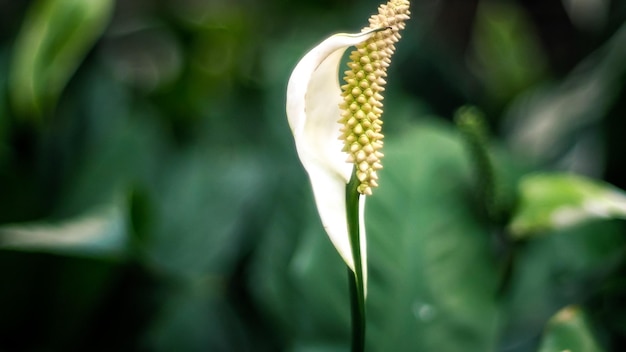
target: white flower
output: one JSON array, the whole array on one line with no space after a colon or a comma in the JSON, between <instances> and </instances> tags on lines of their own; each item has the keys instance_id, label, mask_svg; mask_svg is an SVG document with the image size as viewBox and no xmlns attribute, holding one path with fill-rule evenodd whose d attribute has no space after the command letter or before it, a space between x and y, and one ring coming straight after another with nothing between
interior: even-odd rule
<instances>
[{"instance_id":1,"label":"white flower","mask_svg":"<svg viewBox=\"0 0 626 352\"><path fill-rule=\"evenodd\" d=\"M317 207L323 225L333 244L350 269L356 271L350 243L348 224L346 216L346 187L354 171L358 180L360 244L364 283L366 280L366 239L364 221L365 196L371 194L372 188L377 186L377 170L381 168L380 159L384 155L378 150L382 148L381 120L384 79L394 48L393 44L400 38L399 31L404 28L404 22L408 17L409 0L390 0L388 4L379 6L379 14L370 17L370 26L355 34L340 33L331 36L307 53L296 66L289 80L287 91L287 114L299 157L310 178ZM357 46L350 56L349 70L345 72L345 86L339 87L339 64L344 53L349 46Z\"/></svg>"},{"instance_id":2,"label":"white flower","mask_svg":"<svg viewBox=\"0 0 626 352\"><path fill-rule=\"evenodd\" d=\"M354 264L349 239L346 215L346 185L349 181L353 170L353 165L346 162L347 154L342 152L343 142L339 139L341 125L337 122L341 114L339 105L342 101L341 91L338 80L338 69L343 54L348 47L361 43L372 36L373 31L360 34L337 34L330 37L306 54L295 67L288 84L287 93L287 116L295 141L299 157L310 178L317 207L323 225L333 244L349 267L354 271ZM365 232L361 231L362 253L365 253Z\"/></svg>"}]
</instances>

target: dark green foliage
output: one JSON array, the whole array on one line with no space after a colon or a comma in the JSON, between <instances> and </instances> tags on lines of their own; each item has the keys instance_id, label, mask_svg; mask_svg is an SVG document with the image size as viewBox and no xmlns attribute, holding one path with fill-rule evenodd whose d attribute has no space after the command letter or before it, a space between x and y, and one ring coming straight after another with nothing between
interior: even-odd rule
<instances>
[{"instance_id":1,"label":"dark green foliage","mask_svg":"<svg viewBox=\"0 0 626 352\"><path fill-rule=\"evenodd\" d=\"M345 265L324 233L314 205L307 177L299 162L284 111L286 82L293 67L304 52L333 32L359 30L379 3L375 1L86 1L70 0L0 1L0 351L348 351L350 342L350 309ZM538 200L523 192L531 171L550 176L571 172L626 187L624 116L626 57L626 6L615 0L598 12L596 25L580 17L569 20L559 1L545 7L521 1L493 2L412 1L412 15L389 72L384 118L385 148L379 187L366 203L369 268L366 351L605 351L617 350L626 340L624 224L614 216L594 216L570 226L555 226L551 217L560 205L572 205L567 195L537 217L527 216ZM537 231L519 234L511 231L517 215ZM449 120L462 105L476 106L463 112L459 130ZM47 28L29 37L28 30Z\"/></svg>"}]
</instances>

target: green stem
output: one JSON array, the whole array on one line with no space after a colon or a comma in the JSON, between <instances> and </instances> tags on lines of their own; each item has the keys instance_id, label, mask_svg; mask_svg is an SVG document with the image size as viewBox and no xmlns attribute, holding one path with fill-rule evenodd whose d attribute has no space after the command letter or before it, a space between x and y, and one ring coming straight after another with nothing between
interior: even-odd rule
<instances>
[{"instance_id":1,"label":"green stem","mask_svg":"<svg viewBox=\"0 0 626 352\"><path fill-rule=\"evenodd\" d=\"M349 289L350 293L351 307L352 331L352 352L360 352L364 351L365 329L365 322L364 311L360 302L361 300L357 291L358 284L356 280L356 276L352 270L348 268Z\"/></svg>"},{"instance_id":2,"label":"green stem","mask_svg":"<svg viewBox=\"0 0 626 352\"><path fill-rule=\"evenodd\" d=\"M352 352L363 352L365 347L365 332L366 326L364 277L361 256L359 214L359 200L360 194L357 189L359 183L353 171L351 180L346 187L346 208L348 224L349 236L354 262L355 272L348 268L350 290L352 325Z\"/></svg>"}]
</instances>

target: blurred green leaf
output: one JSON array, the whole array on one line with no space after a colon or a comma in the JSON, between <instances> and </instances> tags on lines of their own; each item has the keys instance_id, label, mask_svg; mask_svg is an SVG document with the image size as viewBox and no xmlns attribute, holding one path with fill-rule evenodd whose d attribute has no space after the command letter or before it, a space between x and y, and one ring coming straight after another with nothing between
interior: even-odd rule
<instances>
[{"instance_id":1,"label":"blurred green leaf","mask_svg":"<svg viewBox=\"0 0 626 352\"><path fill-rule=\"evenodd\" d=\"M113 10L114 0L38 0L31 5L15 43L11 68L10 85L11 99L15 110L18 114L28 117L38 117L54 106L56 101L70 78L103 30Z\"/></svg>"},{"instance_id":2,"label":"blurred green leaf","mask_svg":"<svg viewBox=\"0 0 626 352\"><path fill-rule=\"evenodd\" d=\"M502 296L500 343L500 350L513 352L530 351L536 350L542 330L548 320L556 311L565 306L583 301L600 290L601 285L622 261L626 252L626 239L623 235L624 231L623 221L596 220L548 232L545 236L533 238L518 244L513 255L514 261L509 282Z\"/></svg>"},{"instance_id":3,"label":"blurred green leaf","mask_svg":"<svg viewBox=\"0 0 626 352\"><path fill-rule=\"evenodd\" d=\"M64 221L10 224L0 226L0 249L8 249L24 251L32 251L68 255L94 257L116 258L125 255L129 241L125 216L125 211L119 206L111 205L92 210L84 214Z\"/></svg>"},{"instance_id":4,"label":"blurred green leaf","mask_svg":"<svg viewBox=\"0 0 626 352\"><path fill-rule=\"evenodd\" d=\"M499 104L504 103L537 81L545 75L546 67L546 61L538 39L533 31L532 24L523 8L514 2L488 1L481 1L476 18L476 24L473 37L474 43L474 68L476 72L482 79L489 93L489 97Z\"/></svg>"},{"instance_id":5,"label":"blurred green leaf","mask_svg":"<svg viewBox=\"0 0 626 352\"><path fill-rule=\"evenodd\" d=\"M574 352L602 352L603 350L598 344L584 315L580 308L574 306L570 306L564 308L552 317L548 323L544 334L539 352L561 352L565 351Z\"/></svg>"},{"instance_id":6,"label":"blurred green leaf","mask_svg":"<svg viewBox=\"0 0 626 352\"><path fill-rule=\"evenodd\" d=\"M283 209L276 215L277 223L269 228L266 240L258 250L258 257L254 266L255 274L252 282L253 292L258 300L263 303L263 308L271 317L272 322L289 345L293 345L294 351L348 349L350 332L350 306L346 266L324 233L313 204L313 200L310 196L294 197L299 202L309 202L311 206L291 202L291 208ZM300 211L303 214L292 214Z\"/></svg>"},{"instance_id":7,"label":"blurred green leaf","mask_svg":"<svg viewBox=\"0 0 626 352\"><path fill-rule=\"evenodd\" d=\"M594 219L626 218L626 194L620 190L602 182L571 174L546 174L538 173L526 176L520 181L519 188L520 201L509 227L514 237L523 238L538 234L542 231L561 228Z\"/></svg>"},{"instance_id":8,"label":"blurred green leaf","mask_svg":"<svg viewBox=\"0 0 626 352\"><path fill-rule=\"evenodd\" d=\"M384 170L380 172L381 186L370 199L366 214L371 275L368 342L372 351L488 351L494 348L496 327L496 295L498 271L490 245L490 230L478 217L472 197L468 196L472 187L468 157L462 139L450 127L429 122L407 128L405 133L385 143Z\"/></svg>"},{"instance_id":9,"label":"blurred green leaf","mask_svg":"<svg viewBox=\"0 0 626 352\"><path fill-rule=\"evenodd\" d=\"M163 352L179 350L192 352L213 351L246 351L259 350L250 346L250 340L244 326L227 300L224 291L224 283L218 278L207 276L191 282L181 281L175 281L175 285L166 296L166 302L148 329L145 338L145 342L150 351Z\"/></svg>"},{"instance_id":10,"label":"blurred green leaf","mask_svg":"<svg viewBox=\"0 0 626 352\"><path fill-rule=\"evenodd\" d=\"M518 97L511 105L505 116L506 122L505 127L509 144L514 152L540 163L560 161L567 161L567 157L575 160L574 165L565 165L570 168L588 165L583 171L597 173L601 166L602 159L600 150L589 154L588 148L580 148L580 142L586 140L582 137L594 137L593 133L597 131L591 127L603 119L618 97L623 85L621 78L626 71L626 23L622 25L604 45L584 60L564 79L560 82L542 85Z\"/></svg>"},{"instance_id":11,"label":"blurred green leaf","mask_svg":"<svg viewBox=\"0 0 626 352\"><path fill-rule=\"evenodd\" d=\"M232 271L244 243L247 223L241 219L252 219L252 215L260 211L254 208L258 201L263 199L265 190L262 186L264 174L261 170L261 161L242 151L239 155L231 155L215 150L192 149L170 161L166 170L160 170L161 175L151 189L155 209L152 238L146 243L144 249L150 264L169 273L186 277L201 276L208 272L223 275Z\"/></svg>"}]
</instances>

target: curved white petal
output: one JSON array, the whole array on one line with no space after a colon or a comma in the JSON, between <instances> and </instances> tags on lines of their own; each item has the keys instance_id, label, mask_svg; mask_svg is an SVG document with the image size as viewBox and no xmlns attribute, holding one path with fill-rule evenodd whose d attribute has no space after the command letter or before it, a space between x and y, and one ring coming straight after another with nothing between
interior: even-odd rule
<instances>
[{"instance_id":1,"label":"curved white petal","mask_svg":"<svg viewBox=\"0 0 626 352\"><path fill-rule=\"evenodd\" d=\"M343 143L339 140L340 132L340 112L341 92L339 84L338 70L343 53L349 47L367 41L376 30L355 34L337 34L328 38L310 51L302 58L293 71L288 83L286 108L289 124L293 133L299 157L310 178L319 215L325 229L333 244L349 267L354 271L354 262L350 246L346 214L345 189L352 172L353 165L346 162L347 154L342 151ZM364 227L360 226L363 240L361 247L364 248Z\"/></svg>"}]
</instances>

